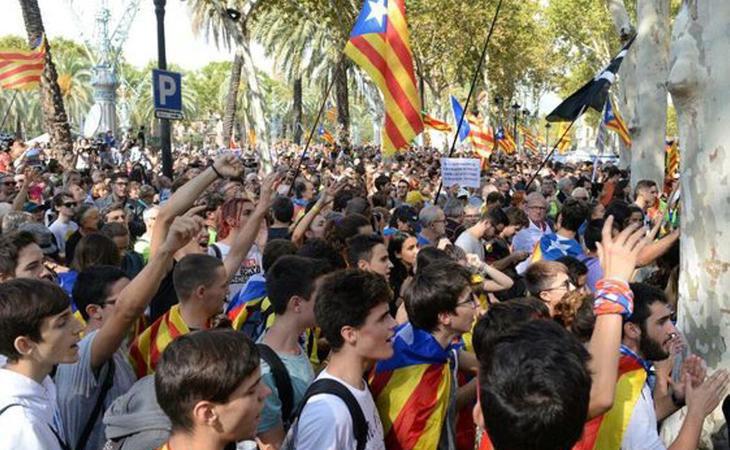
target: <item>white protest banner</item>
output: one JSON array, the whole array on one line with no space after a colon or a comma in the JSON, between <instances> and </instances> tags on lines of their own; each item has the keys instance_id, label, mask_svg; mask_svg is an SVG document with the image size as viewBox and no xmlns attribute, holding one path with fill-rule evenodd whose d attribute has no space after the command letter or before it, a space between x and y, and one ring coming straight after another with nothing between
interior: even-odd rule
<instances>
[{"instance_id":1,"label":"white protest banner","mask_svg":"<svg viewBox=\"0 0 730 450\"><path fill-rule=\"evenodd\" d=\"M461 187L465 187L480 188L480 179L481 163L480 159L472 158L442 158L441 163L442 181L444 186L450 187L457 183Z\"/></svg>"}]
</instances>

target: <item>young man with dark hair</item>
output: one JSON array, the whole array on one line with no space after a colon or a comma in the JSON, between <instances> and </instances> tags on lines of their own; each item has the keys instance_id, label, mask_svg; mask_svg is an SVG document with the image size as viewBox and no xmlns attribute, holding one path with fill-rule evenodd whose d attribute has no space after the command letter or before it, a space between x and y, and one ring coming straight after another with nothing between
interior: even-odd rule
<instances>
[{"instance_id":1,"label":"young man with dark hair","mask_svg":"<svg viewBox=\"0 0 730 450\"><path fill-rule=\"evenodd\" d=\"M465 333L472 329L478 303L471 289L471 275L466 268L453 261L437 261L417 271L404 299L409 321L398 329L394 341L394 356L376 364L370 384L384 427L386 447L391 448L426 449L455 449L456 437L456 418L460 404L469 402L475 394L472 386L457 393L456 369L458 360L463 360L459 353L461 344L454 344Z\"/></svg>"},{"instance_id":2,"label":"young man with dark hair","mask_svg":"<svg viewBox=\"0 0 730 450\"><path fill-rule=\"evenodd\" d=\"M492 238L498 233L495 218L491 212L485 212L477 223L462 232L455 241L455 245L463 250L468 254L476 254L483 263L485 260L485 250L483 240Z\"/></svg>"},{"instance_id":3,"label":"young man with dark hair","mask_svg":"<svg viewBox=\"0 0 730 450\"><path fill-rule=\"evenodd\" d=\"M54 235L59 251L59 256L65 259L66 255L65 250L65 243L74 232L80 227L72 220L74 216L75 210L78 205L71 194L67 192L63 192L53 196L53 205L58 214L57 218L48 228Z\"/></svg>"},{"instance_id":4,"label":"young man with dark hair","mask_svg":"<svg viewBox=\"0 0 730 450\"><path fill-rule=\"evenodd\" d=\"M271 393L265 384L261 382L259 354L253 342L240 332L229 330L207 330L195 332L181 337L170 344L164 352L155 375L155 388L157 400L161 408L169 418L172 426L172 432L168 441L161 450L183 449L210 450L222 450L228 445L242 440L253 439L264 400Z\"/></svg>"},{"instance_id":5,"label":"young man with dark hair","mask_svg":"<svg viewBox=\"0 0 730 450\"><path fill-rule=\"evenodd\" d=\"M181 259L173 268L173 283L179 302L159 318L141 334L136 338L130 347L130 360L138 378L154 372L160 355L171 341L181 335L187 334L194 330L209 328L211 319L222 311L228 289L228 277L223 262L214 256L202 254L189 254Z\"/></svg>"},{"instance_id":6,"label":"young man with dark hair","mask_svg":"<svg viewBox=\"0 0 730 450\"><path fill-rule=\"evenodd\" d=\"M271 215L274 222L268 229L268 241L275 239L290 239L291 236L290 229L294 215L294 205L288 197L278 196L274 201L271 207Z\"/></svg>"},{"instance_id":7,"label":"young man with dark hair","mask_svg":"<svg viewBox=\"0 0 730 450\"><path fill-rule=\"evenodd\" d=\"M345 393L325 389L321 392L310 396L316 391L307 391L297 420L292 426L283 447L287 449L310 450L332 449L353 450L357 448L384 449L383 427L372 397L363 376L375 361L387 359L393 355L392 339L396 324L389 312L388 305L392 295L386 280L382 276L358 270L349 269L331 274L322 279L315 294L315 318L331 348L329 364L320 374L310 389L314 389L328 382L334 382L337 387L346 389Z\"/></svg>"},{"instance_id":8,"label":"young man with dark hair","mask_svg":"<svg viewBox=\"0 0 730 450\"><path fill-rule=\"evenodd\" d=\"M287 386L279 386L279 375L272 370L267 355L263 355L264 361L261 370L263 381L273 393L267 398L257 432L259 439L265 444L272 444L276 449L280 447L290 422L292 414L303 397L306 390L314 378L314 372L307 352L300 342L304 332L315 326L313 293L317 279L329 271L329 265L324 261L290 255L286 255L277 260L267 272L266 285L268 297L272 304L276 319L272 326L266 331L259 341L273 351L288 375L289 382Z\"/></svg>"},{"instance_id":9,"label":"young man with dark hair","mask_svg":"<svg viewBox=\"0 0 730 450\"><path fill-rule=\"evenodd\" d=\"M707 379L704 361L695 354L686 359L681 368L680 382L674 382L665 375L651 369L655 362L665 360L672 355L671 348L676 343L677 331L671 320L673 313L668 304L663 291L642 283L631 283L631 289L634 295L634 312L624 324L621 348L621 361L616 396L622 401L593 423L596 431L586 434L595 436L595 448L620 448L628 450L658 450L667 448L659 437L656 424L687 404L687 413L679 433L669 448L673 450L697 449L704 419L717 407L724 397L730 384L730 377L726 370L719 370Z\"/></svg>"},{"instance_id":10,"label":"young man with dark hair","mask_svg":"<svg viewBox=\"0 0 730 450\"><path fill-rule=\"evenodd\" d=\"M388 252L383 240L379 237L370 235L358 235L351 238L347 241L347 261L350 268L355 268L379 274L388 279L393 265L389 258Z\"/></svg>"},{"instance_id":11,"label":"young man with dark hair","mask_svg":"<svg viewBox=\"0 0 730 450\"><path fill-rule=\"evenodd\" d=\"M21 278L0 283L0 353L7 358L7 362L0 370L0 438L0 449L27 449L66 450L72 447L65 441L63 427L56 402L57 390L49 375L55 365L73 363L78 360L78 343L82 325L73 317L68 297L61 288L48 281Z\"/></svg>"},{"instance_id":12,"label":"young man with dark hair","mask_svg":"<svg viewBox=\"0 0 730 450\"><path fill-rule=\"evenodd\" d=\"M586 203L569 198L564 202L557 220L557 232L543 235L533 249L532 256L517 266L517 272L522 274L526 271L528 266L533 263L542 260L554 261L562 256L570 256L579 258L584 254L583 249L577 238L577 234L579 229L584 222L590 218L590 209Z\"/></svg>"},{"instance_id":13,"label":"young man with dark hair","mask_svg":"<svg viewBox=\"0 0 730 450\"><path fill-rule=\"evenodd\" d=\"M657 200L659 194L657 184L652 180L643 179L637 182L634 193L634 204L639 207L644 214L648 213L648 209L654 206Z\"/></svg>"},{"instance_id":14,"label":"young man with dark hair","mask_svg":"<svg viewBox=\"0 0 730 450\"><path fill-rule=\"evenodd\" d=\"M51 279L51 273L46 267L44 263L44 255L42 250L31 233L20 231L0 236L0 282L6 281L17 278Z\"/></svg>"},{"instance_id":15,"label":"young man with dark hair","mask_svg":"<svg viewBox=\"0 0 730 450\"><path fill-rule=\"evenodd\" d=\"M131 281L119 268L108 266L93 266L79 273L73 292L75 303L87 325L83 339L79 343L79 361L73 364L59 365L54 379L59 389L58 401L68 443L76 450L100 448L105 441L102 420L103 411L119 396L128 391L137 378L128 362L125 342L130 330L143 314L172 263L174 253L188 243L202 229L202 219L182 216L175 219L165 241L145 268Z\"/></svg>"}]
</instances>

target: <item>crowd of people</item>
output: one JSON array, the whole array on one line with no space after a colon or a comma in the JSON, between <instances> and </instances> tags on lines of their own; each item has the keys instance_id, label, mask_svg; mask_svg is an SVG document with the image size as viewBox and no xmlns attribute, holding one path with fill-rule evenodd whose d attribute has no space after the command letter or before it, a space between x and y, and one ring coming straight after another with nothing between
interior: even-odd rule
<instances>
[{"instance_id":1,"label":"crowd of people","mask_svg":"<svg viewBox=\"0 0 730 450\"><path fill-rule=\"evenodd\" d=\"M147 148L143 134L116 142L112 136L77 142L73 157L55 161L39 146L1 138L0 174L0 448L66 450L300 449L304 450L447 449L547 450L551 449L697 449L705 418L726 398L730 375L722 369L709 374L705 361L689 352L676 323L680 213L675 179L659 186L649 179L630 185L629 173L611 164L550 162L541 169L538 155L494 156L482 166L480 189L440 185L440 152L420 147L383 159L376 147L367 146L335 151L318 145L302 157L299 146L280 143L274 151L274 171L265 175L254 152L177 149L173 179L162 176L156 155ZM686 406L681 427L670 443L659 438L660 423Z\"/></svg>"}]
</instances>

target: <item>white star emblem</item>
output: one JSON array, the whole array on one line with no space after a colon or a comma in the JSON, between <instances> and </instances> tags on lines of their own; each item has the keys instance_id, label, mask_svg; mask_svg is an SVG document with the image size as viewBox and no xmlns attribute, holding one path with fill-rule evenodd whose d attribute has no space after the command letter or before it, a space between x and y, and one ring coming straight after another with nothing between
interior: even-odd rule
<instances>
[{"instance_id":1,"label":"white star emblem","mask_svg":"<svg viewBox=\"0 0 730 450\"><path fill-rule=\"evenodd\" d=\"M386 3L385 5L386 0L368 0L370 11L366 21L373 19L377 21L379 26L383 25L384 18L388 13Z\"/></svg>"},{"instance_id":2,"label":"white star emblem","mask_svg":"<svg viewBox=\"0 0 730 450\"><path fill-rule=\"evenodd\" d=\"M549 247L547 248L547 252L549 252L553 250L557 250L562 254L567 255L567 250L570 246L563 246L560 242L560 241L556 239L556 240L552 241Z\"/></svg>"}]
</instances>

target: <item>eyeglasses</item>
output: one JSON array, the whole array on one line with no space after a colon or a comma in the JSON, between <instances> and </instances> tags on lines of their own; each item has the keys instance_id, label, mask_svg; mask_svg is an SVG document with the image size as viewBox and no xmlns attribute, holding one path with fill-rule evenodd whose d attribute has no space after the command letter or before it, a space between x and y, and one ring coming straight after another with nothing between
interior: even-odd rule
<instances>
[{"instance_id":1,"label":"eyeglasses","mask_svg":"<svg viewBox=\"0 0 730 450\"><path fill-rule=\"evenodd\" d=\"M543 289L543 291L550 291L563 289L567 291L570 291L576 287L573 284L570 280L565 280L564 282L557 286L549 288Z\"/></svg>"},{"instance_id":2,"label":"eyeglasses","mask_svg":"<svg viewBox=\"0 0 730 450\"><path fill-rule=\"evenodd\" d=\"M115 182L115 185L120 186L126 186L129 184L126 182Z\"/></svg>"},{"instance_id":3,"label":"eyeglasses","mask_svg":"<svg viewBox=\"0 0 730 450\"><path fill-rule=\"evenodd\" d=\"M62 205L68 208L74 208L78 205L77 204L76 202L67 202Z\"/></svg>"},{"instance_id":4,"label":"eyeglasses","mask_svg":"<svg viewBox=\"0 0 730 450\"><path fill-rule=\"evenodd\" d=\"M17 183L14 181L6 181L2 183L6 186L15 186Z\"/></svg>"},{"instance_id":5,"label":"eyeglasses","mask_svg":"<svg viewBox=\"0 0 730 450\"><path fill-rule=\"evenodd\" d=\"M473 310L474 309L478 308L479 303L477 298L475 294L473 292L468 295L467 299L464 300L460 302L457 302L456 307L463 306L471 306Z\"/></svg>"},{"instance_id":6,"label":"eyeglasses","mask_svg":"<svg viewBox=\"0 0 730 450\"><path fill-rule=\"evenodd\" d=\"M547 207L543 206L528 206L528 209L533 210L547 210Z\"/></svg>"}]
</instances>

